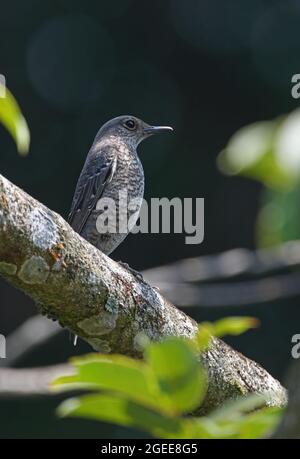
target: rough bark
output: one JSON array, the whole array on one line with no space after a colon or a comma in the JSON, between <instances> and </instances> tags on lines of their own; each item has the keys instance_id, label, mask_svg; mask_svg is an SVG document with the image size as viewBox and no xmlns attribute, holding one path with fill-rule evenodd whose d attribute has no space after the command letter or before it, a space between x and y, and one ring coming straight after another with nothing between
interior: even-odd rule
<instances>
[{"instance_id":1,"label":"rough bark","mask_svg":"<svg viewBox=\"0 0 300 459\"><path fill-rule=\"evenodd\" d=\"M62 217L47 208L0 175L0 274L14 286L21 289L36 301L40 312L55 320L88 342L96 351L120 353L140 357L142 352L140 346L140 333L145 334L152 340L157 340L170 335L192 337L197 329L195 321L171 304L155 289L146 283L139 280L113 260L106 256L75 233ZM274 379L260 366L232 349L222 341L216 339L210 349L202 358L209 374L209 387L204 411L217 406L225 400L244 394L270 392L269 405L283 406L286 401L286 394L279 382Z\"/></svg>"}]
</instances>

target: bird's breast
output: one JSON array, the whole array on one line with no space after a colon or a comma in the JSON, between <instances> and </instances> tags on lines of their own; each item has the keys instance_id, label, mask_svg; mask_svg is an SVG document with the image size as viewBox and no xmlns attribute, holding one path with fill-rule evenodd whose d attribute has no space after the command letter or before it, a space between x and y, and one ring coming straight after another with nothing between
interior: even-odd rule
<instances>
[{"instance_id":1,"label":"bird's breast","mask_svg":"<svg viewBox=\"0 0 300 459\"><path fill-rule=\"evenodd\" d=\"M136 154L127 155L119 155L117 159L116 169L111 181L107 186L105 190L105 196L113 197L113 198L117 197L120 193L124 193L128 195L128 199L133 199L138 197L142 198L144 193L144 174L142 165L139 159Z\"/></svg>"}]
</instances>

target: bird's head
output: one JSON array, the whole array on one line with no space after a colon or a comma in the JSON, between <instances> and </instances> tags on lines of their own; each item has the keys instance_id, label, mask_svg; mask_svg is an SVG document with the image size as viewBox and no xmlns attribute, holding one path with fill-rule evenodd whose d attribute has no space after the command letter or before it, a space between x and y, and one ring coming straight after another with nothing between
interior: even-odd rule
<instances>
[{"instance_id":1,"label":"bird's head","mask_svg":"<svg viewBox=\"0 0 300 459\"><path fill-rule=\"evenodd\" d=\"M101 128L97 136L97 137L110 136L117 137L124 142L130 146L136 148L140 142L152 135L158 133L168 131L173 131L172 127L166 126L154 126L150 125L139 119L133 116L129 115L125 115L114 118L104 124Z\"/></svg>"}]
</instances>

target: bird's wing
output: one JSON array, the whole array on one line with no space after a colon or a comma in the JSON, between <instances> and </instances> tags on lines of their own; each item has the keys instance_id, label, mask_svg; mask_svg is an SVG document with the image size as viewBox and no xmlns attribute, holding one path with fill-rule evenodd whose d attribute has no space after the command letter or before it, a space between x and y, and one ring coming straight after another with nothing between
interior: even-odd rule
<instances>
[{"instance_id":1,"label":"bird's wing","mask_svg":"<svg viewBox=\"0 0 300 459\"><path fill-rule=\"evenodd\" d=\"M109 158L104 155L99 155L96 162L96 167L87 167L80 178L76 189L68 219L68 221L74 230L80 234L85 224L93 209L95 208L98 201L101 197L105 188L106 184L110 182L115 171L117 158Z\"/></svg>"}]
</instances>

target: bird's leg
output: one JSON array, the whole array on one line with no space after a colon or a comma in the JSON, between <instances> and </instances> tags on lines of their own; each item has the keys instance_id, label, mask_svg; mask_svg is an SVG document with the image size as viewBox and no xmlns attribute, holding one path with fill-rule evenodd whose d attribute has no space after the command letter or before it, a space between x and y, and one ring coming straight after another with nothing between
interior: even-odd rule
<instances>
[{"instance_id":1,"label":"bird's leg","mask_svg":"<svg viewBox=\"0 0 300 459\"><path fill-rule=\"evenodd\" d=\"M69 333L69 340L72 341L74 346L78 345L77 344L78 336L73 334L70 330Z\"/></svg>"},{"instance_id":2,"label":"bird's leg","mask_svg":"<svg viewBox=\"0 0 300 459\"><path fill-rule=\"evenodd\" d=\"M140 281L144 282L143 276L142 275L139 271L135 270L128 265L127 263L120 261L118 261L119 264L128 271Z\"/></svg>"}]
</instances>

